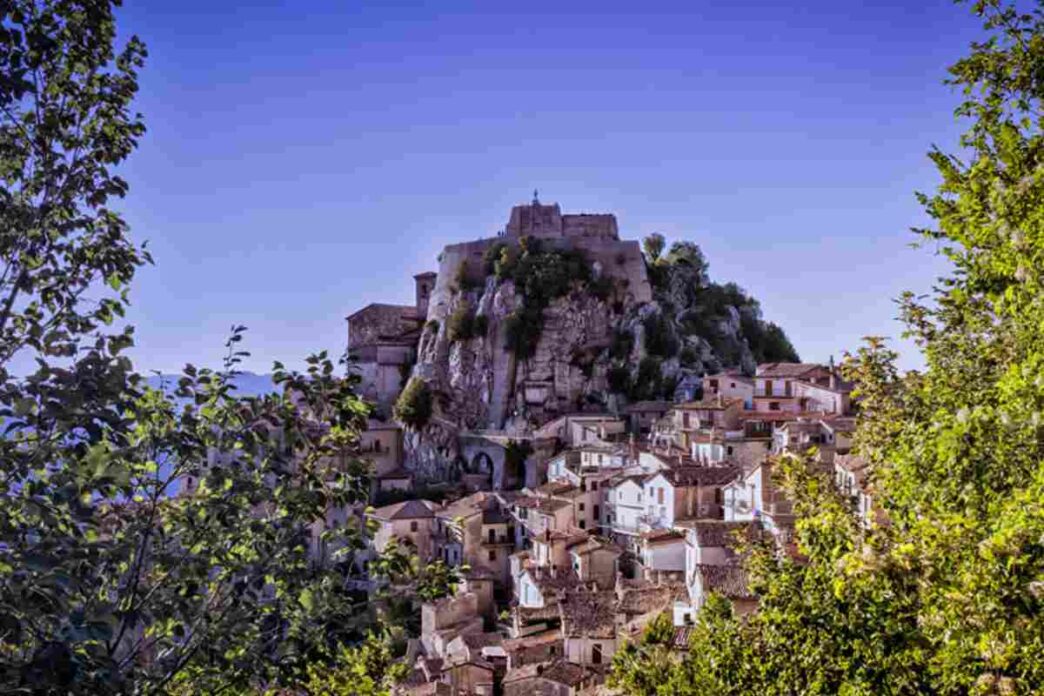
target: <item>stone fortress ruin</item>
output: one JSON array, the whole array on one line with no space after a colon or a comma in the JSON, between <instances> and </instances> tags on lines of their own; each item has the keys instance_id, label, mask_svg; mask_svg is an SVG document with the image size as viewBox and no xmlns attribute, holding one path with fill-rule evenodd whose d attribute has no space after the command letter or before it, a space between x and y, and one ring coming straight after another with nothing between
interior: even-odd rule
<instances>
[{"instance_id":1,"label":"stone fortress ruin","mask_svg":"<svg viewBox=\"0 0 1044 696\"><path fill-rule=\"evenodd\" d=\"M597 358L606 351L623 316L653 299L640 242L620 239L617 221L613 214L563 214L558 204L542 204L535 196L531 203L512 207L505 229L499 235L446 246L439 256L438 271L415 275L416 300L414 305L371 304L349 316L348 346L362 379L362 395L376 404L379 419L390 421L394 402L410 379L423 380L433 396L435 414L425 428L405 433L405 467L421 479L436 480L489 471L494 487L518 481L521 471L504 472L505 449L510 443L531 440L533 431L558 416L584 411L604 411L608 390L606 365ZM534 243L544 250L582 255L591 276L612 289L610 298L577 289L554 301L543 312L539 339L532 354L520 358L507 347L510 320L525 301L511 280L500 281L489 274L489 250L506 247L516 251ZM483 328L477 335L462 339L453 335L454 313L471 312Z\"/></svg>"}]
</instances>

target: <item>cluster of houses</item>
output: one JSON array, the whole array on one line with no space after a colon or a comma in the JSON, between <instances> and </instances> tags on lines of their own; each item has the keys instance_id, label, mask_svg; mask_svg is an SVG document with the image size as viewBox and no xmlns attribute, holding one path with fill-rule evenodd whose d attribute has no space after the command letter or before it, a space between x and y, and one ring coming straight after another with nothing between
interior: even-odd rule
<instances>
[{"instance_id":1,"label":"cluster of houses","mask_svg":"<svg viewBox=\"0 0 1044 696\"><path fill-rule=\"evenodd\" d=\"M623 416L585 413L560 417L541 428L533 437L555 440L554 454L533 463L527 486L519 490L480 490L448 503L411 499L373 509L369 514L378 529L373 543L378 554L394 539L411 544L422 558L461 567L464 580L455 595L423 606L421 638L411 641L406 658L414 669L399 691L405 694L554 694L564 696L589 691L602 682L615 651L659 613L669 613L676 628L676 648L685 651L687 632L710 593L728 598L740 614L756 609L736 547L743 538L773 539L781 553L793 553L793 506L777 485L774 462L781 453L814 451L817 463L833 470L837 483L867 525L875 508L863 475L865 465L850 453L852 432L851 391L831 365L775 363L760 365L754 377L731 372L703 377L701 399L684 403L648 402L633 404Z\"/></svg>"}]
</instances>

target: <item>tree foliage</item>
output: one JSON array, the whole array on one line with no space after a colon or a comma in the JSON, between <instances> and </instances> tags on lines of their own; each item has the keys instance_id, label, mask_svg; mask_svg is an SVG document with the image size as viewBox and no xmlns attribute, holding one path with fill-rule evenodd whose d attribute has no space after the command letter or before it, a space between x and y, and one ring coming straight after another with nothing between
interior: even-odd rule
<instances>
[{"instance_id":1,"label":"tree foliage","mask_svg":"<svg viewBox=\"0 0 1044 696\"><path fill-rule=\"evenodd\" d=\"M845 361L845 375L857 384L860 406L855 449L870 463L870 483L881 510L870 528L864 528L828 477L803 460L787 457L779 467L798 516L796 537L804 562L791 561L766 550L752 549L746 562L760 599L758 612L745 620L703 610L686 659L670 660L646 645L628 649L618 661L615 679L632 693L891 694L1031 694L1044 690L1044 448L1040 414L1044 405L1044 146L1044 16L1039 5L1029 14L999 0L982 0L971 5L990 34L951 68L951 83L962 88L965 100L957 113L969 123L958 154L930 152L942 179L937 191L919 196L934 224L917 232L953 265L928 299L905 295L900 306L909 333L924 350L925 370L900 375L895 353L876 337ZM656 670L662 673L654 684L640 677Z\"/></svg>"},{"instance_id":2,"label":"tree foliage","mask_svg":"<svg viewBox=\"0 0 1044 696\"><path fill-rule=\"evenodd\" d=\"M418 377L412 377L399 395L393 408L393 414L396 419L408 426L415 429L423 428L428 423L433 411L432 395L427 383Z\"/></svg>"},{"instance_id":3,"label":"tree foliage","mask_svg":"<svg viewBox=\"0 0 1044 696\"><path fill-rule=\"evenodd\" d=\"M240 398L233 380L242 358L243 327L233 327L221 370L188 367L165 389L150 389L125 355L133 332L108 326L122 316L135 270L151 260L133 241L113 203L128 187L114 172L144 133L143 121L131 108L146 50L135 37L118 46L113 3L102 0L17 0L0 5L0 303L0 670L0 691L7 693L239 693L300 684L311 664L327 662L346 645L363 638L369 619L348 584L359 571L356 554L364 542L361 508L368 488L357 442L371 408L356 395L358 377L340 375L326 354L313 355L302 373L273 366L279 393ZM24 375L14 376L14 361L30 366Z\"/></svg>"}]
</instances>

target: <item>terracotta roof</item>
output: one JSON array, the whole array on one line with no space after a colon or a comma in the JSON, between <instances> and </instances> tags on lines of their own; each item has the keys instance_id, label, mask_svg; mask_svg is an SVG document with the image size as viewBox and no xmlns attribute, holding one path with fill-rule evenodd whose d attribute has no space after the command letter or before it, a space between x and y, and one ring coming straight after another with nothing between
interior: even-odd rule
<instances>
[{"instance_id":1,"label":"terracotta roof","mask_svg":"<svg viewBox=\"0 0 1044 696\"><path fill-rule=\"evenodd\" d=\"M434 511L438 506L429 500L415 499L393 504L378 508L369 513L371 517L386 521L406 519L416 519L433 518L435 515Z\"/></svg>"},{"instance_id":2,"label":"terracotta roof","mask_svg":"<svg viewBox=\"0 0 1044 696\"><path fill-rule=\"evenodd\" d=\"M714 398L712 399L706 399L699 401L687 402L674 404L674 408L680 410L722 410L743 403L742 399L735 398L731 399L722 399Z\"/></svg>"},{"instance_id":3,"label":"terracotta roof","mask_svg":"<svg viewBox=\"0 0 1044 696\"><path fill-rule=\"evenodd\" d=\"M618 555L624 553L616 545L604 539L595 536L591 536L585 539L579 539L567 545L568 550L572 553L579 555L587 555L595 551L602 550L608 551Z\"/></svg>"},{"instance_id":4,"label":"terracotta roof","mask_svg":"<svg viewBox=\"0 0 1044 696\"><path fill-rule=\"evenodd\" d=\"M827 417L822 420L824 426L835 432L853 433L856 429L856 421L855 417L836 416L834 417Z\"/></svg>"},{"instance_id":5,"label":"terracotta roof","mask_svg":"<svg viewBox=\"0 0 1044 696\"><path fill-rule=\"evenodd\" d=\"M684 525L688 528L693 530L697 544L701 547L728 547L734 544L738 532L747 531L752 531L752 522L729 522L718 520L697 520Z\"/></svg>"},{"instance_id":6,"label":"terracotta roof","mask_svg":"<svg viewBox=\"0 0 1044 696\"><path fill-rule=\"evenodd\" d=\"M673 529L656 529L641 533L641 537L648 543L661 543L684 539L684 533L678 531Z\"/></svg>"},{"instance_id":7,"label":"terracotta roof","mask_svg":"<svg viewBox=\"0 0 1044 696\"><path fill-rule=\"evenodd\" d=\"M480 491L467 496L447 504L441 509L437 513L439 517L452 519L458 517L462 517L466 518L483 511L494 508L498 504L489 492Z\"/></svg>"},{"instance_id":8,"label":"terracotta roof","mask_svg":"<svg viewBox=\"0 0 1044 696\"><path fill-rule=\"evenodd\" d=\"M698 485L703 486L721 486L733 481L738 478L741 473L740 467L734 466L693 466L689 465L669 469L649 475L644 479L647 482L662 474L673 486L689 487Z\"/></svg>"},{"instance_id":9,"label":"terracotta roof","mask_svg":"<svg viewBox=\"0 0 1044 696\"><path fill-rule=\"evenodd\" d=\"M554 645L562 642L562 637L559 629L555 628L541 632L504 640L502 646L508 654L518 651L543 646Z\"/></svg>"},{"instance_id":10,"label":"terracotta roof","mask_svg":"<svg viewBox=\"0 0 1044 696\"><path fill-rule=\"evenodd\" d=\"M461 637L462 641L471 649L476 650L491 646L499 646L503 644L503 637L498 633L491 632L485 633L466 634Z\"/></svg>"},{"instance_id":11,"label":"terracotta roof","mask_svg":"<svg viewBox=\"0 0 1044 696\"><path fill-rule=\"evenodd\" d=\"M753 379L739 372L731 372L727 371L718 373L705 375L703 378L704 382L711 379L724 380L732 380L744 383L748 385L753 385Z\"/></svg>"},{"instance_id":12,"label":"terracotta roof","mask_svg":"<svg viewBox=\"0 0 1044 696\"><path fill-rule=\"evenodd\" d=\"M740 565L716 565L700 564L695 567L701 577L705 591L713 592L728 598L739 599L747 599L753 597L748 585L748 581L746 573Z\"/></svg>"},{"instance_id":13,"label":"terracotta roof","mask_svg":"<svg viewBox=\"0 0 1044 696\"><path fill-rule=\"evenodd\" d=\"M547 498L536 498L524 506L538 511L542 513L550 514L567 507L571 506L570 502L557 499Z\"/></svg>"},{"instance_id":14,"label":"terracotta roof","mask_svg":"<svg viewBox=\"0 0 1044 696\"><path fill-rule=\"evenodd\" d=\"M757 366L756 377L777 378L787 378L796 379L804 376L813 371L820 369L828 369L824 366L819 364L809 363L772 362L774 363L762 363Z\"/></svg>"},{"instance_id":15,"label":"terracotta roof","mask_svg":"<svg viewBox=\"0 0 1044 696\"><path fill-rule=\"evenodd\" d=\"M622 592L617 605L620 612L630 616L640 616L651 612L665 610L669 608L673 601L680 599L687 599L687 591L683 583L665 583L657 585L649 583L642 583L637 586L626 589Z\"/></svg>"},{"instance_id":16,"label":"terracotta roof","mask_svg":"<svg viewBox=\"0 0 1044 696\"><path fill-rule=\"evenodd\" d=\"M525 680L544 679L573 688L580 685L587 676L593 675L593 670L564 660L559 660L549 664L539 663L531 664L510 670L505 677L504 681L505 685Z\"/></svg>"},{"instance_id":17,"label":"terracotta roof","mask_svg":"<svg viewBox=\"0 0 1044 696\"><path fill-rule=\"evenodd\" d=\"M543 484L534 489L536 493L542 496L553 496L572 497L580 493L579 488L571 483L552 481Z\"/></svg>"},{"instance_id":18,"label":"terracotta roof","mask_svg":"<svg viewBox=\"0 0 1044 696\"><path fill-rule=\"evenodd\" d=\"M674 402L666 401L640 401L630 405L626 409L628 413L651 411L667 411L674 407Z\"/></svg>"},{"instance_id":19,"label":"terracotta roof","mask_svg":"<svg viewBox=\"0 0 1044 696\"><path fill-rule=\"evenodd\" d=\"M616 636L615 611L616 596L614 591L591 590L582 584L566 591L559 604L562 614L563 623L562 628L563 635L569 636L604 637L611 638Z\"/></svg>"}]
</instances>

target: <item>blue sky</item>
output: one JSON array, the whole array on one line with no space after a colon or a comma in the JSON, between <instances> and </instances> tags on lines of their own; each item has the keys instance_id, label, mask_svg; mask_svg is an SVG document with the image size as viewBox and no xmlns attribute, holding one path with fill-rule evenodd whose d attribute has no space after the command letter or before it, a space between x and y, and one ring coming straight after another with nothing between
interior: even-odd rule
<instances>
[{"instance_id":1,"label":"blue sky","mask_svg":"<svg viewBox=\"0 0 1044 696\"><path fill-rule=\"evenodd\" d=\"M124 171L132 190L123 207L136 239L147 240L158 264L140 272L132 295L138 369L177 370L185 363L217 364L229 325L248 325L249 368L264 372L276 358L293 365L314 349L344 350L346 314L372 301L411 302L413 273L432 269L442 245L492 234L505 223L511 205L528 201L534 188L568 212L614 212L626 238L657 232L702 246L716 281L734 280L761 300L766 317L783 325L804 359L821 360L856 347L864 334L899 335L893 300L904 288L924 292L944 266L927 250L912 250L909 227L924 222L913 191L931 190L938 178L925 155L933 143L952 150L960 129L951 115L959 96L941 81L980 30L966 8L943 0L892 2L474 2L261 2L137 0L121 11L122 31L138 33L150 47L138 103L150 130ZM911 346L902 344L904 366L920 363Z\"/></svg>"}]
</instances>

